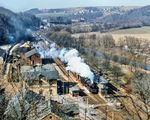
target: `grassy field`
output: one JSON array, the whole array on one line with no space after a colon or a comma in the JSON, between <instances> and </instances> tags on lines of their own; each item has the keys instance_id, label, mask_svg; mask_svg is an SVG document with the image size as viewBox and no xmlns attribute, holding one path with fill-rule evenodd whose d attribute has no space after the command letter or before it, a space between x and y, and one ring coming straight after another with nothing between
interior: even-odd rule
<instances>
[{"instance_id":1,"label":"grassy field","mask_svg":"<svg viewBox=\"0 0 150 120\"><path fill-rule=\"evenodd\" d=\"M121 37L128 36L133 36L134 37L146 39L150 41L150 27L144 27L140 28L135 28L129 29L121 30L110 32L110 34L112 34L115 40L118 41Z\"/></svg>"},{"instance_id":2,"label":"grassy field","mask_svg":"<svg viewBox=\"0 0 150 120\"><path fill-rule=\"evenodd\" d=\"M120 40L118 39L125 37L125 36L129 36L139 38L145 39L150 41L150 34L112 34L112 35L116 42Z\"/></svg>"},{"instance_id":3,"label":"grassy field","mask_svg":"<svg viewBox=\"0 0 150 120\"><path fill-rule=\"evenodd\" d=\"M85 33L73 34L74 37L77 37L82 34L87 35L96 34L98 36L106 35L107 34L111 34L117 43L119 39L125 37L126 36L130 36L138 38L146 39L150 41L150 27L143 27L141 28L133 28L129 29L119 30L111 32L106 33L94 32Z\"/></svg>"},{"instance_id":4,"label":"grassy field","mask_svg":"<svg viewBox=\"0 0 150 120\"><path fill-rule=\"evenodd\" d=\"M139 28L133 28L120 30L114 31L110 33L114 34L150 34L150 27L143 27Z\"/></svg>"}]
</instances>

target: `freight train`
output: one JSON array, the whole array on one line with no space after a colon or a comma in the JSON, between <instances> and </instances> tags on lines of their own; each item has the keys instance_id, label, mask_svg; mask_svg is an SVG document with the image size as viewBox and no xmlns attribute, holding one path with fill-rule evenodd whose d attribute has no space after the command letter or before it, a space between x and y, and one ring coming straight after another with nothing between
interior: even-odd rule
<instances>
[{"instance_id":1,"label":"freight train","mask_svg":"<svg viewBox=\"0 0 150 120\"><path fill-rule=\"evenodd\" d=\"M94 81L96 82L91 83L91 80L87 78L83 77L82 77L76 73L74 73L70 71L68 72L71 73L75 76L77 77L78 76L82 84L86 87L87 87L87 88L90 92L94 94L98 94L99 90L99 88L97 84L99 81L98 77L95 73L94 71ZM67 67L67 63L63 62L63 64L66 68ZM92 72L93 72L93 71L92 70Z\"/></svg>"}]
</instances>

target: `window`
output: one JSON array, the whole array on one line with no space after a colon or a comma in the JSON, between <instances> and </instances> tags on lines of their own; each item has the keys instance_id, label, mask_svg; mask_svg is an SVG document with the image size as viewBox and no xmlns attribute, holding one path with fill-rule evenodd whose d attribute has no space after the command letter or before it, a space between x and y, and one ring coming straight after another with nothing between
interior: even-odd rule
<instances>
[{"instance_id":1,"label":"window","mask_svg":"<svg viewBox=\"0 0 150 120\"><path fill-rule=\"evenodd\" d=\"M50 115L49 118L50 119L54 118Z\"/></svg>"},{"instance_id":2,"label":"window","mask_svg":"<svg viewBox=\"0 0 150 120\"><path fill-rule=\"evenodd\" d=\"M50 94L51 96L52 94L52 89L49 90Z\"/></svg>"}]
</instances>

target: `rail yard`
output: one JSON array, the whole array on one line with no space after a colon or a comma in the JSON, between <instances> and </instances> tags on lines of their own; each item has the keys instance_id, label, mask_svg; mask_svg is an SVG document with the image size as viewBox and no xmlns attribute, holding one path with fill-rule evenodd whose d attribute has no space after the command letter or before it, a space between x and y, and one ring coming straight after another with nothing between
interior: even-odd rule
<instances>
[{"instance_id":1,"label":"rail yard","mask_svg":"<svg viewBox=\"0 0 150 120\"><path fill-rule=\"evenodd\" d=\"M60 79L64 82L62 86L61 94L63 97L63 99L66 99L66 101L71 101L68 99L72 99L71 103L78 104L80 104L76 102L80 102L79 98L82 99L82 104L79 106L83 106L85 107L80 107L81 111L80 115L83 119L85 115L85 119L98 119L105 118L109 120L125 120L124 116L132 115L137 120L139 119L139 110L137 114L137 108L138 108L142 107L137 104L138 105L134 105L132 102L137 99L136 98L136 97L128 93L124 89L119 87L114 83L104 78L102 72L100 75L98 69L89 65L93 71L94 73L94 78L96 82L90 83L88 79L84 77L81 77L79 74L66 69L66 63L65 63L59 58L45 58L45 63L47 60L48 64L54 64L56 70L58 71ZM8 80L9 79L13 78L12 77L13 72L15 68L11 68L17 64L8 61L14 61L13 59L17 58L13 56L14 51L18 49L19 47L24 45L22 45L18 44L14 45L16 46L10 48L9 51L8 55L6 59L9 57L10 60L5 62L6 71L4 71L5 74L9 74ZM77 88L79 93L75 92L71 94L72 93L69 93L64 86L65 83L74 84ZM32 57L34 62L26 60L25 59L26 64L31 66L35 64L36 66L40 66L40 61L44 61L44 58L41 58L41 60L37 58ZM140 109L140 116L143 120L145 119L145 115L142 109ZM21 63L21 59L17 61L20 61L20 65L25 65L25 63ZM25 43L23 43L28 45L26 46L30 46L30 43ZM34 87L30 88L30 84L28 86L32 91ZM48 90L52 87L48 85ZM74 96L74 95L78 95L75 99ZM37 53L34 53L38 58ZM59 101L59 98L54 100ZM98 117L98 115L101 115L101 118ZM143 105L141 101L138 102L141 102L140 105ZM41 44L46 42L42 41ZM45 38L44 40L49 40ZM33 91L38 91L37 89ZM77 100L78 101L74 100L77 98ZM69 88L71 87L67 88L67 89L71 89ZM53 99L53 95L52 98L50 99ZM42 88L45 89L47 88Z\"/></svg>"},{"instance_id":2,"label":"rail yard","mask_svg":"<svg viewBox=\"0 0 150 120\"><path fill-rule=\"evenodd\" d=\"M60 104L75 104L79 106L79 110L82 113L78 113L77 119L97 120L105 118L108 120L122 120L126 119L125 116L133 116L133 119L139 120L142 119L142 120L146 119L143 106L145 105L134 95L126 92L124 88L120 87L112 81L107 79L108 77L103 74L96 66L94 67L89 63L85 67L89 66L92 71L93 78L93 82L90 82L90 76L85 77L76 72L67 69L67 64L64 60L63 62L60 57L46 56L48 54L52 55L55 50L61 51L59 49L65 50L60 47L57 48L53 47L49 50L47 50L47 45L53 46L53 42L51 41L43 35L43 31L38 31L37 33L33 33L33 35L38 40L34 42L27 42L22 44L18 44L14 45L8 49L8 52L5 59L4 66L3 72L5 75L8 82L11 82L10 87L8 84L9 90L11 86L16 89L20 88L16 86L20 83L17 83L13 80L14 78L19 81L20 77L16 78L16 76L23 75L21 78L29 90L41 95L44 95L46 100L50 100L56 101ZM38 46L44 46L44 51ZM138 101L138 103L134 105L134 101ZM20 90L15 90L13 94L15 93ZM21 53L16 54L18 50ZM51 74L51 71L53 75L49 76L48 74ZM81 72L83 68L79 68ZM34 83L30 83L33 79ZM44 54L43 56L39 54Z\"/></svg>"}]
</instances>

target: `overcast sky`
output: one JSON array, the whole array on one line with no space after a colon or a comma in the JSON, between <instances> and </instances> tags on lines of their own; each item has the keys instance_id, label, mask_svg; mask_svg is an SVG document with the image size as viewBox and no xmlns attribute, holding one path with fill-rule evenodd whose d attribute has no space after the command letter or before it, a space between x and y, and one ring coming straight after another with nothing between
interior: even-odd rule
<instances>
[{"instance_id":1,"label":"overcast sky","mask_svg":"<svg viewBox=\"0 0 150 120\"><path fill-rule=\"evenodd\" d=\"M27 10L33 8L61 8L74 7L91 6L141 6L150 5L150 0L0 0L0 6L2 6L12 10L16 12L21 11Z\"/></svg>"}]
</instances>

